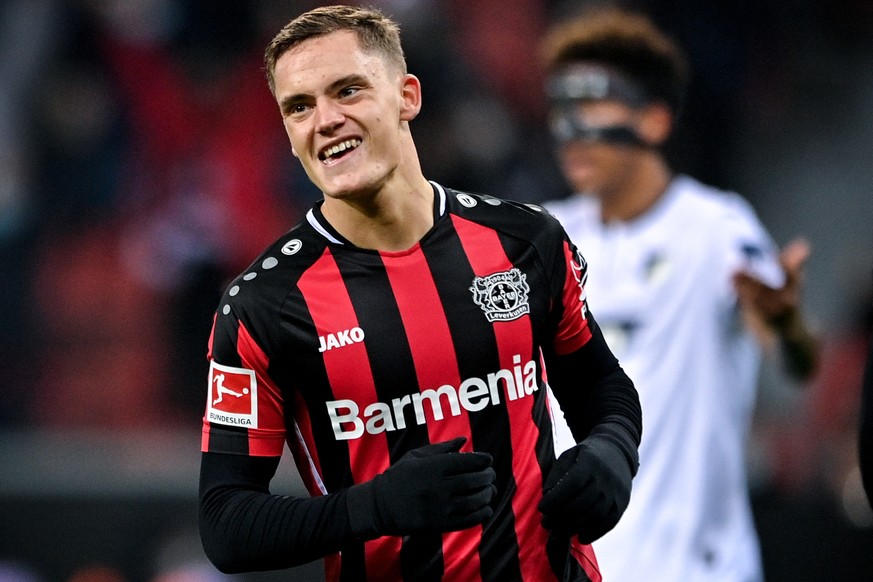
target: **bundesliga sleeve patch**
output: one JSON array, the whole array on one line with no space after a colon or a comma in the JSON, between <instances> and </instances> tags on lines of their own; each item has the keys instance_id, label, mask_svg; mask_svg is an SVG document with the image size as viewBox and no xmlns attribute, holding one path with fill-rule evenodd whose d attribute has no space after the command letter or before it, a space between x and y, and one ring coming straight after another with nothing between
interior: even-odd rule
<instances>
[{"instance_id":1,"label":"bundesliga sleeve patch","mask_svg":"<svg viewBox=\"0 0 873 582\"><path fill-rule=\"evenodd\" d=\"M211 360L209 375L209 395L207 405L207 420L212 423L249 428L258 428L257 407L257 383L254 371L249 369L224 366Z\"/></svg>"}]
</instances>

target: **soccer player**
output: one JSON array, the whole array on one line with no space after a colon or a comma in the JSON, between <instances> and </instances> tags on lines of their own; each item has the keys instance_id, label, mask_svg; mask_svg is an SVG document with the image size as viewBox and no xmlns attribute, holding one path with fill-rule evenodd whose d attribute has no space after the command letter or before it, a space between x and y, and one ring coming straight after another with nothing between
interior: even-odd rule
<instances>
[{"instance_id":1,"label":"soccer player","mask_svg":"<svg viewBox=\"0 0 873 582\"><path fill-rule=\"evenodd\" d=\"M218 306L209 343L210 380L202 437L200 528L206 554L224 572L286 568L323 557L330 580L584 581L601 579L590 543L615 525L628 502L642 428L637 391L608 348L585 300L586 263L557 221L542 209L454 190L424 179L409 127L423 105L420 81L407 72L397 25L376 10L332 5L307 12L288 23L269 44L265 57L267 75L296 159L325 196L295 225L231 283ZM271 495L269 486L286 442L311 497ZM546 375L579 442L555 460Z\"/></svg>"},{"instance_id":2,"label":"soccer player","mask_svg":"<svg viewBox=\"0 0 873 582\"><path fill-rule=\"evenodd\" d=\"M629 507L617 527L594 544L605 579L616 582L719 581L754 582L763 575L747 487L743 453L753 409L761 350L758 340L781 345L790 371L805 380L816 368L817 344L801 314L799 303L801 267L809 251L804 241L793 242L781 255L748 203L736 194L717 190L671 170L662 149L672 131L687 82L686 60L676 45L641 14L603 8L554 25L543 40L551 125L563 174L576 195L546 204L590 262L588 292L607 342L638 388L647 431L640 448L640 466ZM559 439L559 450L574 443Z\"/></svg>"}]
</instances>

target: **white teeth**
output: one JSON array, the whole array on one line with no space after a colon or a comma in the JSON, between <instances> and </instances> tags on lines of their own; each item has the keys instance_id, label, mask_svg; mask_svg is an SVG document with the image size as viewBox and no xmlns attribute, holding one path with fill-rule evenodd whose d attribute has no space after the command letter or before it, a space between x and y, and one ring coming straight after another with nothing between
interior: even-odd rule
<instances>
[{"instance_id":1,"label":"white teeth","mask_svg":"<svg viewBox=\"0 0 873 582\"><path fill-rule=\"evenodd\" d=\"M361 139L350 139L335 145L322 152L321 158L325 160L343 151L357 147L361 143Z\"/></svg>"}]
</instances>

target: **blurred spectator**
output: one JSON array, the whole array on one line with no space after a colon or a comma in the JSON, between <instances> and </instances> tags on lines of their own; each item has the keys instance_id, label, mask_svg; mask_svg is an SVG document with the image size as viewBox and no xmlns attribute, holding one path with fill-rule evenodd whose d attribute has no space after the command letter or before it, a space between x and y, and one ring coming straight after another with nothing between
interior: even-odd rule
<instances>
[{"instance_id":1,"label":"blurred spectator","mask_svg":"<svg viewBox=\"0 0 873 582\"><path fill-rule=\"evenodd\" d=\"M33 417L42 424L75 427L136 427L197 420L202 404L189 387L206 377L204 339L208 334L211 313L198 308L206 295L218 296L227 273L240 270L266 242L282 232L296 211L288 186L292 170L278 154L284 151L285 137L275 122L276 109L259 69L262 43L249 2L142 1L91 3L68 9L62 49L39 91L38 124L41 142L39 199L44 211L35 289L40 315L41 398L34 404Z\"/></svg>"},{"instance_id":2,"label":"blurred spectator","mask_svg":"<svg viewBox=\"0 0 873 582\"><path fill-rule=\"evenodd\" d=\"M0 376L16 380L5 383L3 404L0 408L0 426L20 424L27 419L28 398L33 394L34 370L28 363L35 337L30 326L32 312L28 295L32 266L30 261L34 223L38 213L33 201L34 165L30 155L33 141L25 116L27 104L40 70L39 63L47 59L56 18L52 0L11 0L0 4L0 131L0 278L4 282L0 288Z\"/></svg>"}]
</instances>

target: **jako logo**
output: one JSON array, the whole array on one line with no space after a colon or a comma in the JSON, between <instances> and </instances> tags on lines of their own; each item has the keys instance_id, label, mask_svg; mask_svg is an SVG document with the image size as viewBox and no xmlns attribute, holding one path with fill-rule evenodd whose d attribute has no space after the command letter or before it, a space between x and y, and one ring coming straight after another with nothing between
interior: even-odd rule
<instances>
[{"instance_id":1,"label":"jako logo","mask_svg":"<svg viewBox=\"0 0 873 582\"><path fill-rule=\"evenodd\" d=\"M447 384L435 389L429 389L395 398L388 402L373 402L365 407L361 418L359 404L353 400L347 399L326 402L328 413L336 440L348 440L360 438L366 432L372 435L406 428L405 407L412 406L416 424L422 425L426 422L425 401L429 402L433 418L436 422L444 418L446 405L451 416L459 416L462 409L472 412L481 411L489 405L498 405L501 400L501 393L505 392L508 402L531 395L538 390L535 361L530 360L521 365L521 355L514 355L512 369L501 369L482 378L473 377L463 380L457 388Z\"/></svg>"},{"instance_id":2,"label":"jako logo","mask_svg":"<svg viewBox=\"0 0 873 582\"><path fill-rule=\"evenodd\" d=\"M359 327L356 327L336 333L329 333L324 336L319 336L319 352L324 352L334 348L341 347L364 341L365 335L363 330Z\"/></svg>"}]
</instances>

